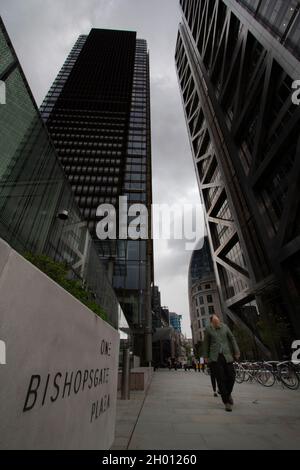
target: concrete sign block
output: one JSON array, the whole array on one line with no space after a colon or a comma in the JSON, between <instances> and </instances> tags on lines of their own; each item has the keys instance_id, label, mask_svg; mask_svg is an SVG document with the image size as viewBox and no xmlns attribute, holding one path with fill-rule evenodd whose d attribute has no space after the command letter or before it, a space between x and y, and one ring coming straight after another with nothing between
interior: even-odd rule
<instances>
[{"instance_id":1,"label":"concrete sign block","mask_svg":"<svg viewBox=\"0 0 300 470\"><path fill-rule=\"evenodd\" d=\"M0 340L6 347L6 365L0 365L0 449L83 449L104 450L109 449L114 440L116 412L119 343L119 333L89 310L72 296L10 248L0 240L0 287Z\"/></svg>"}]
</instances>

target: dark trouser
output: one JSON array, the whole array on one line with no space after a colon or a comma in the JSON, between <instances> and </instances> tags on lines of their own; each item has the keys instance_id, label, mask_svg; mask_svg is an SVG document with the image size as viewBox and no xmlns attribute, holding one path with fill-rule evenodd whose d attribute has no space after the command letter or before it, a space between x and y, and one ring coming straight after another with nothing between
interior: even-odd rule
<instances>
[{"instance_id":1,"label":"dark trouser","mask_svg":"<svg viewBox=\"0 0 300 470\"><path fill-rule=\"evenodd\" d=\"M211 367L211 364L210 366L210 372L211 382L214 393L216 393L216 389L217 387L216 382L216 378L213 371Z\"/></svg>"},{"instance_id":2,"label":"dark trouser","mask_svg":"<svg viewBox=\"0 0 300 470\"><path fill-rule=\"evenodd\" d=\"M235 380L235 372L234 368L233 363L227 363L225 357L220 353L217 362L212 362L210 365L212 373L215 376L222 399L223 403L225 404L229 403L229 398L232 392L234 386Z\"/></svg>"}]
</instances>

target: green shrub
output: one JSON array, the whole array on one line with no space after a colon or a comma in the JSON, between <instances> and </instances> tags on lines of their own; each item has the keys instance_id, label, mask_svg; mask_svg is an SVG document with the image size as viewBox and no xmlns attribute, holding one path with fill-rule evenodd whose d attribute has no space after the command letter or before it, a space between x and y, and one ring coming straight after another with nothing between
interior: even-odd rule
<instances>
[{"instance_id":1,"label":"green shrub","mask_svg":"<svg viewBox=\"0 0 300 470\"><path fill-rule=\"evenodd\" d=\"M80 281L72 279L68 279L68 275L70 271L67 263L63 263L57 262L44 255L37 255L30 253L25 253L24 257L53 280L85 305L96 314L107 322L108 318L106 313L93 299L94 295L91 291L83 287Z\"/></svg>"}]
</instances>

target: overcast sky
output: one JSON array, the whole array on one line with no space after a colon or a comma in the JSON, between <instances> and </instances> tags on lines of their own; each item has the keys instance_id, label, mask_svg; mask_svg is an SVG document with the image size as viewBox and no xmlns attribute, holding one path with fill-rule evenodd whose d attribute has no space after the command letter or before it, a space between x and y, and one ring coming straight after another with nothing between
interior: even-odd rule
<instances>
[{"instance_id":1,"label":"overcast sky","mask_svg":"<svg viewBox=\"0 0 300 470\"><path fill-rule=\"evenodd\" d=\"M176 203L199 204L200 202L175 69L174 57L178 26L180 19L179 0L1 0L0 12L38 105L42 101L79 34L87 34L92 27L100 28L136 30L139 38L147 39L150 52L151 84L153 171L153 190L154 202L170 204ZM188 301L188 269L191 252L185 251L183 242L155 242L155 282L160 288L162 296L162 304L169 306L170 310L183 315L183 332L191 337Z\"/></svg>"}]
</instances>

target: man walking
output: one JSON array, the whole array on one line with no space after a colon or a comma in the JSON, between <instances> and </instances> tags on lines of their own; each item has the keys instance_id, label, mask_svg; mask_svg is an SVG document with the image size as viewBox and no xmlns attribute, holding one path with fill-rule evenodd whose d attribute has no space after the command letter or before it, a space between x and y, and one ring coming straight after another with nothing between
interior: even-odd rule
<instances>
[{"instance_id":1,"label":"man walking","mask_svg":"<svg viewBox=\"0 0 300 470\"><path fill-rule=\"evenodd\" d=\"M231 412L233 405L232 392L235 380L235 373L233 363L234 359L238 360L240 356L240 352L236 341L228 326L221 322L220 318L214 314L211 320L211 325L207 327L205 334L204 347L204 355L211 368L212 372L216 378L218 386L226 411Z\"/></svg>"}]
</instances>

